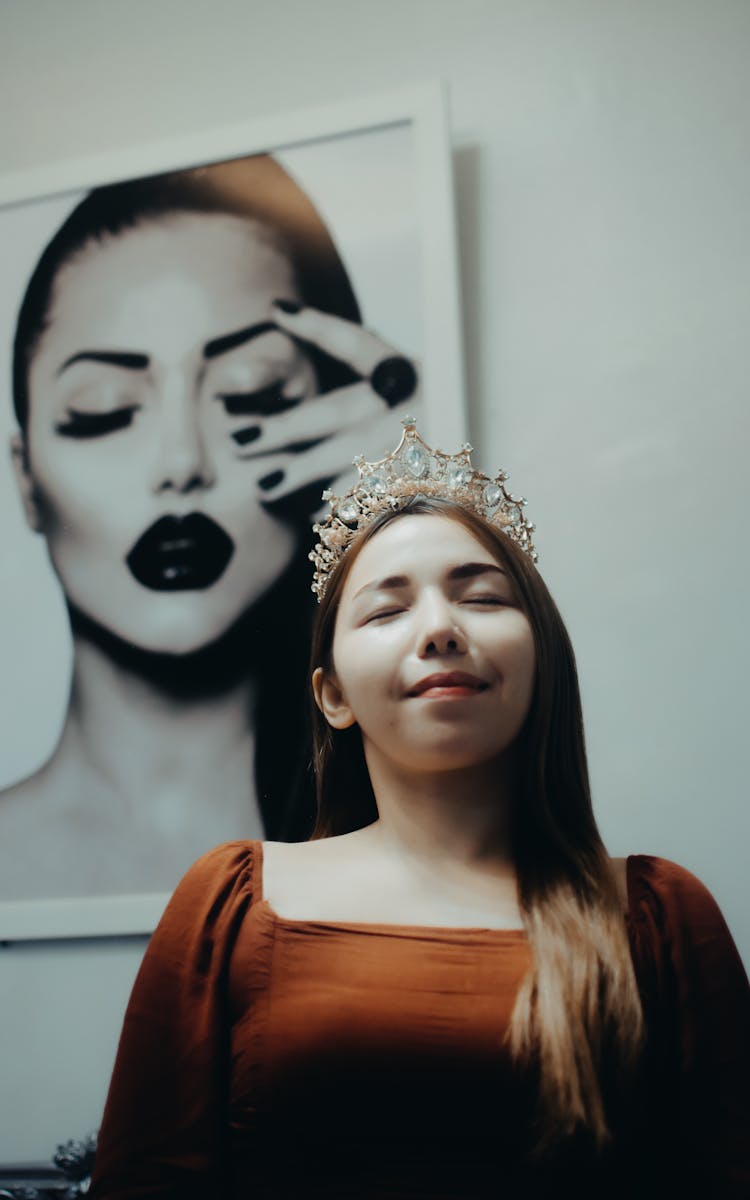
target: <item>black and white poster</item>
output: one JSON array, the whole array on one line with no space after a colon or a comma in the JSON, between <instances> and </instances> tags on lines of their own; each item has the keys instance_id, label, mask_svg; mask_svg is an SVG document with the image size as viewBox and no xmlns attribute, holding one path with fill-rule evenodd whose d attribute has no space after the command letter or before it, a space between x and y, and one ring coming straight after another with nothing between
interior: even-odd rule
<instances>
[{"instance_id":1,"label":"black and white poster","mask_svg":"<svg viewBox=\"0 0 750 1200\"><path fill-rule=\"evenodd\" d=\"M0 937L141 931L154 923L166 895L195 858L220 841L249 837L292 839L307 836L314 807L307 738L309 630L314 608L308 552L323 487L348 487L355 453L375 460L395 447L407 412L436 443L452 450L465 435L448 154L439 94L426 95L411 113L392 102L347 129L347 113L288 124L202 138L190 155L185 147L132 153L80 169L81 186L59 186L60 173L0 208L0 355L7 387L0 428L7 451L0 465L0 659L2 663L0 777ZM375 389L371 372L386 359L396 362L393 387Z\"/></svg>"}]
</instances>

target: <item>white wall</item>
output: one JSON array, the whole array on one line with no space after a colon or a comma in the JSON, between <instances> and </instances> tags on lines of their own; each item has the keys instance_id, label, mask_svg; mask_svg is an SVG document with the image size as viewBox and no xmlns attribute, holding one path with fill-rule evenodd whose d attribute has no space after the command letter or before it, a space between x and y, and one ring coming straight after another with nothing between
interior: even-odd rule
<instances>
[{"instance_id":1,"label":"white wall","mask_svg":"<svg viewBox=\"0 0 750 1200\"><path fill-rule=\"evenodd\" d=\"M0 163L12 170L116 146L439 77L451 85L472 434L484 467L505 465L537 524L541 567L566 616L580 660L597 814L612 853L659 853L692 868L714 892L749 964L750 922L746 861L750 822L746 780L748 639L747 324L750 307L750 4L742 0L226 0L14 0L1 6ZM0 1158L43 1155L58 1137L80 1134L97 1123L120 1011L141 948L126 943L107 949L39 948L0 953L4 1036ZM47 990L46 1000L30 1002L31 985Z\"/></svg>"}]
</instances>

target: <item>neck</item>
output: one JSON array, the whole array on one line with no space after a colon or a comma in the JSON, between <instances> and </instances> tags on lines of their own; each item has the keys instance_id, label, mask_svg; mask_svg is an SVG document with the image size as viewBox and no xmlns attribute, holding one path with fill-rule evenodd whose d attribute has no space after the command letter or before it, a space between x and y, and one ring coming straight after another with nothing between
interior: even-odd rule
<instances>
[{"instance_id":1,"label":"neck","mask_svg":"<svg viewBox=\"0 0 750 1200\"><path fill-rule=\"evenodd\" d=\"M453 771L410 772L383 758L370 748L365 754L378 810L378 819L372 831L395 852L437 864L448 862L469 866L484 863L511 863L510 815L515 786L513 765L508 755L474 766Z\"/></svg>"},{"instance_id":2,"label":"neck","mask_svg":"<svg viewBox=\"0 0 750 1200\"><path fill-rule=\"evenodd\" d=\"M144 805L161 790L181 793L187 801L191 795L222 794L223 788L242 795L244 804L253 793L253 718L255 687L251 676L237 672L238 655L221 646L215 654L204 651L177 659L144 653L122 643L73 614L74 659L69 708L55 758L73 767L79 778L130 799L142 795Z\"/></svg>"}]
</instances>

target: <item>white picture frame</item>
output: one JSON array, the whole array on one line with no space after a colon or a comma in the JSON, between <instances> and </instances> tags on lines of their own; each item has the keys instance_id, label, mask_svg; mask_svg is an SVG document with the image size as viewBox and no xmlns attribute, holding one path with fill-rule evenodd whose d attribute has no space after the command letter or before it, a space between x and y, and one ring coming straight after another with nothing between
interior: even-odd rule
<instances>
[{"instance_id":1,"label":"white picture frame","mask_svg":"<svg viewBox=\"0 0 750 1200\"><path fill-rule=\"evenodd\" d=\"M65 210L67 198L106 184L199 167L268 152L294 173L327 221L360 295L365 323L420 359L422 384L420 430L431 444L453 450L467 437L451 155L445 92L440 84L432 83L321 108L263 117L192 135L113 151L98 156L0 176L0 245L5 221L33 226L44 208ZM126 894L5 899L0 905L0 942L145 934L153 930L170 892L136 892ZM413 233L407 257L419 293L418 308L398 275L404 264L402 241L391 262L379 246L376 264L367 262L367 240L360 233L375 216L357 201L356 171L342 169L338 188L331 164L346 159L363 167L359 196L380 188L379 218L396 220L407 209ZM64 636L64 616L60 603L41 623L40 653L49 655L52 702L61 705L65 663L60 661L59 638ZM6 297L0 312L0 334L7 348L16 295L36 251L26 250L26 258L5 284ZM4 677L5 698L0 705L0 725L12 733L19 707L31 701L12 672ZM7 466L0 471L0 508L11 515L5 521L21 529L21 512ZM399 202L397 181L406 169L411 175L410 193ZM389 166L387 139L400 146L399 161ZM7 585L16 566L13 554L0 577ZM39 552L33 565L38 580L47 568ZM13 424L5 415L0 422L0 438L12 431ZM384 146L377 169L367 147ZM25 587L14 577L18 607ZM5 646L16 637L6 621ZM411 321L409 337L400 336ZM32 581L27 594L38 594Z\"/></svg>"}]
</instances>

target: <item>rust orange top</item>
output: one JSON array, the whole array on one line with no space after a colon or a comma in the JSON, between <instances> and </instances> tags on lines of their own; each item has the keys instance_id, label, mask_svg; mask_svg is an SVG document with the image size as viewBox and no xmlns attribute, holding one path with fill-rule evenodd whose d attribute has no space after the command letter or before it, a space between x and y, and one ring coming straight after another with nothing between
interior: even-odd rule
<instances>
[{"instance_id":1,"label":"rust orange top","mask_svg":"<svg viewBox=\"0 0 750 1200\"><path fill-rule=\"evenodd\" d=\"M729 931L712 896L694 875L667 860L641 854L629 857L627 929L650 1036L634 1097L612 1107L612 1149L597 1159L584 1139L574 1138L544 1165L529 1166L524 1154L530 1139L534 1090L533 1072L515 1068L503 1043L519 982L531 959L525 931L289 920L275 913L263 896L261 842L233 842L209 852L192 867L177 889L149 945L129 1003L101 1132L92 1188L92 1199L153 1197L264 1200L472 1200L502 1196L622 1196L750 1197L750 986Z\"/></svg>"}]
</instances>

